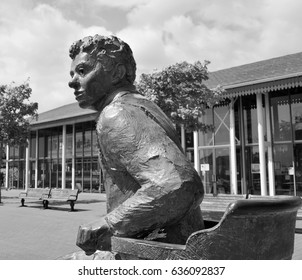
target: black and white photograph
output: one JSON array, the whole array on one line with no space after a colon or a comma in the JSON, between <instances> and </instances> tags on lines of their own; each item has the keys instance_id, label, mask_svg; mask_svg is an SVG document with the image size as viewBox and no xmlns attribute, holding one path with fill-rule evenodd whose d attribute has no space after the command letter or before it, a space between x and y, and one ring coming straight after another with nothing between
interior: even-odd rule
<instances>
[{"instance_id":1,"label":"black and white photograph","mask_svg":"<svg viewBox=\"0 0 302 280\"><path fill-rule=\"evenodd\" d=\"M80 279L98 276L107 279L194 279L199 277L236 279L252 267L249 278L297 276L302 254L302 2L297 0L1 0L0 5L0 269L6 278L51 279Z\"/></svg>"}]
</instances>

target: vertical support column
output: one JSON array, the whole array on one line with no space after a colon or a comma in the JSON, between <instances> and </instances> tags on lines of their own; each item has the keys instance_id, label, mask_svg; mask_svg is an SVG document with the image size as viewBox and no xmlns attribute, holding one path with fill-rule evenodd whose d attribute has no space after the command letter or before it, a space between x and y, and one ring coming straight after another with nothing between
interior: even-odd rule
<instances>
[{"instance_id":1,"label":"vertical support column","mask_svg":"<svg viewBox=\"0 0 302 280\"><path fill-rule=\"evenodd\" d=\"M181 126L181 145L184 152L186 155L186 144L185 133L185 129L183 123Z\"/></svg>"},{"instance_id":2,"label":"vertical support column","mask_svg":"<svg viewBox=\"0 0 302 280\"><path fill-rule=\"evenodd\" d=\"M257 99L257 106L258 126L258 135L259 153L260 173L260 177L261 195L267 195L267 179L266 168L265 151L264 130L264 119L262 103L262 93L258 93L256 97Z\"/></svg>"},{"instance_id":3,"label":"vertical support column","mask_svg":"<svg viewBox=\"0 0 302 280\"><path fill-rule=\"evenodd\" d=\"M246 165L245 146L245 138L244 119L244 112L242 100L242 97L238 97L240 98L240 120L241 136L240 134L241 140L240 139L241 146L241 159L242 163L241 170L241 188L242 194L247 194L248 190L247 189L247 178Z\"/></svg>"},{"instance_id":4,"label":"vertical support column","mask_svg":"<svg viewBox=\"0 0 302 280\"><path fill-rule=\"evenodd\" d=\"M74 191L75 187L75 153L76 155L75 150L76 146L75 135L75 124L73 124L72 135L72 176L71 174L72 178L72 188Z\"/></svg>"},{"instance_id":5,"label":"vertical support column","mask_svg":"<svg viewBox=\"0 0 302 280\"><path fill-rule=\"evenodd\" d=\"M36 132L36 142L35 153L36 151L35 156L35 188L38 188L38 163L39 155L38 153L39 149L39 145L38 130Z\"/></svg>"},{"instance_id":6,"label":"vertical support column","mask_svg":"<svg viewBox=\"0 0 302 280\"><path fill-rule=\"evenodd\" d=\"M270 108L268 93L266 94L265 95L265 105L266 119L267 135L267 139L268 159L268 168L269 188L269 195L274 197L275 193L275 178L274 169L273 150L272 140L271 127Z\"/></svg>"},{"instance_id":7,"label":"vertical support column","mask_svg":"<svg viewBox=\"0 0 302 280\"><path fill-rule=\"evenodd\" d=\"M200 160L198 147L199 143L199 133L198 131L194 131L193 134L194 150L194 167L196 170L199 176L200 176Z\"/></svg>"},{"instance_id":8,"label":"vertical support column","mask_svg":"<svg viewBox=\"0 0 302 280\"><path fill-rule=\"evenodd\" d=\"M231 99L230 110L230 136L229 134L230 140L230 172L231 172L230 176L230 180L231 186L230 185L231 194L236 194L238 193L237 174L236 154L236 150L235 133L235 122L234 103L234 98Z\"/></svg>"},{"instance_id":9,"label":"vertical support column","mask_svg":"<svg viewBox=\"0 0 302 280\"><path fill-rule=\"evenodd\" d=\"M29 178L30 174L29 169L30 171L29 167L30 163L29 157L30 153L30 140L27 141L27 146L25 152L25 190L27 191L29 184Z\"/></svg>"},{"instance_id":10,"label":"vertical support column","mask_svg":"<svg viewBox=\"0 0 302 280\"><path fill-rule=\"evenodd\" d=\"M6 145L6 172L5 183L5 187L8 191L9 187L9 147L10 146Z\"/></svg>"},{"instance_id":11,"label":"vertical support column","mask_svg":"<svg viewBox=\"0 0 302 280\"><path fill-rule=\"evenodd\" d=\"M61 188L64 189L66 188L66 125L63 125L62 130L62 163L61 161L62 169L62 184Z\"/></svg>"}]
</instances>

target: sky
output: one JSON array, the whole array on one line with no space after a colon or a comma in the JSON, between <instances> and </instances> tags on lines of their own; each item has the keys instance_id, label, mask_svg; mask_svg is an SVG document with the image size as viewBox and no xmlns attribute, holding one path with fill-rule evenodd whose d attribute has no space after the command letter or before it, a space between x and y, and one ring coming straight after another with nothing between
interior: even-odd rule
<instances>
[{"instance_id":1,"label":"sky","mask_svg":"<svg viewBox=\"0 0 302 280\"><path fill-rule=\"evenodd\" d=\"M39 103L39 113L61 106L75 102L73 91L68 86L71 59L68 53L69 47L74 41L90 35L115 35L129 44L133 51L137 66L137 81L142 73L150 73L156 69L160 70L172 64L183 61L194 62L207 60L212 63L208 66L209 72L302 51L302 16L302 1L297 0L139 0L0 0L0 84L22 83L28 80L32 91L31 101Z\"/></svg>"}]
</instances>

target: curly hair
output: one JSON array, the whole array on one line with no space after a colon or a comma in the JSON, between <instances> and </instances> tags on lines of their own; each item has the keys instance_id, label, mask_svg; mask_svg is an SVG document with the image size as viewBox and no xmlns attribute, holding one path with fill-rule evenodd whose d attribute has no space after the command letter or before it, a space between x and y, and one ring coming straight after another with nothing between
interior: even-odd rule
<instances>
[{"instance_id":1,"label":"curly hair","mask_svg":"<svg viewBox=\"0 0 302 280\"><path fill-rule=\"evenodd\" d=\"M132 84L134 82L136 75L136 63L134 59L132 51L128 44L118 38L114 36L102 36L97 34L93 36L84 37L84 38L77 41L72 44L69 50L69 56L73 59L81 52L85 52L91 55L95 55L97 60L101 62L103 66L105 71L109 71L113 69L114 66L120 63L126 67L126 80Z\"/></svg>"}]
</instances>

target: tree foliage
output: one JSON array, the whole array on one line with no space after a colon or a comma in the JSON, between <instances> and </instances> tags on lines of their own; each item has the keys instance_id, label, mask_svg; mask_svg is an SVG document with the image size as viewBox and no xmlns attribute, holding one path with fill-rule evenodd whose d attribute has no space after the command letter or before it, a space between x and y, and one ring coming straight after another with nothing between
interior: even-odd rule
<instances>
[{"instance_id":1,"label":"tree foliage","mask_svg":"<svg viewBox=\"0 0 302 280\"><path fill-rule=\"evenodd\" d=\"M3 144L16 145L20 145L25 144L27 139L29 135L30 119L37 116L38 103L29 101L32 91L29 85L28 80L22 84L18 85L14 83L7 85L0 86L0 118L1 116L0 125L1 128L0 133L0 140Z\"/></svg>"},{"instance_id":2,"label":"tree foliage","mask_svg":"<svg viewBox=\"0 0 302 280\"><path fill-rule=\"evenodd\" d=\"M208 72L207 65L210 63L206 60L204 64L198 61L192 64L187 62L177 63L166 68L161 71L156 71L150 74L142 74L137 85L138 90L148 98L156 103L167 115L175 124L183 124L188 131L198 130L205 131L213 128L211 126L201 122L200 118L204 113L206 108L211 107L218 103L222 100L222 95L223 91L221 87L210 89L203 82L208 79Z\"/></svg>"}]
</instances>

